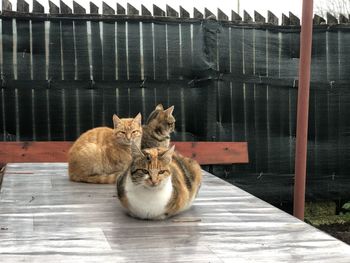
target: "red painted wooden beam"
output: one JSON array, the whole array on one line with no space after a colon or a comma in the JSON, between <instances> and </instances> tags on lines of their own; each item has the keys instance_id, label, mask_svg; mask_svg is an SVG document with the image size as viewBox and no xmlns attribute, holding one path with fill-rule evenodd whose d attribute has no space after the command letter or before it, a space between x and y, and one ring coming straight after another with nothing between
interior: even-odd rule
<instances>
[{"instance_id":1,"label":"red painted wooden beam","mask_svg":"<svg viewBox=\"0 0 350 263\"><path fill-rule=\"evenodd\" d=\"M67 162L67 154L72 142L64 141L49 141L45 142L0 142L0 163L33 162ZM248 163L248 150L246 142L172 142L175 144L176 150L184 155L195 159L201 164L220 164L243 163Z\"/></svg>"},{"instance_id":2,"label":"red painted wooden beam","mask_svg":"<svg viewBox=\"0 0 350 263\"><path fill-rule=\"evenodd\" d=\"M300 43L299 79L298 92L297 121L295 164L295 175L293 212L294 216L304 221L305 193L306 175L307 153L307 141L308 123L309 101L310 79L311 56L312 40L313 14L313 0L303 0L302 13L302 19Z\"/></svg>"}]
</instances>

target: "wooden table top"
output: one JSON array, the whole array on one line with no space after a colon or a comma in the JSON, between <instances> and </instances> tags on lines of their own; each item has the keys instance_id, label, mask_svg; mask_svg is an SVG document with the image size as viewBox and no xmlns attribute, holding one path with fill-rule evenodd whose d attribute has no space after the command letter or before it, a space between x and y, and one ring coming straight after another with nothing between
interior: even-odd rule
<instances>
[{"instance_id":1,"label":"wooden table top","mask_svg":"<svg viewBox=\"0 0 350 263\"><path fill-rule=\"evenodd\" d=\"M34 262L204 262L350 262L350 246L318 230L238 188L223 181L204 171L204 181L198 197L190 210L173 218L163 221L146 221L129 218L122 209L116 196L114 185L98 185L70 182L67 176L67 163L22 163L7 165L0 193L0 262Z\"/></svg>"}]
</instances>

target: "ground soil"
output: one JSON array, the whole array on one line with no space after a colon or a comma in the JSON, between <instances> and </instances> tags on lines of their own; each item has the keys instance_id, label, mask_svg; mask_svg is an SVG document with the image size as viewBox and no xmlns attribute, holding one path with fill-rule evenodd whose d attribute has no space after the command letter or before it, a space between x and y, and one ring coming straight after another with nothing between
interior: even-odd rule
<instances>
[{"instance_id":1,"label":"ground soil","mask_svg":"<svg viewBox=\"0 0 350 263\"><path fill-rule=\"evenodd\" d=\"M350 245L350 223L345 223L343 224L339 224L323 225L316 227L319 229L344 242Z\"/></svg>"}]
</instances>

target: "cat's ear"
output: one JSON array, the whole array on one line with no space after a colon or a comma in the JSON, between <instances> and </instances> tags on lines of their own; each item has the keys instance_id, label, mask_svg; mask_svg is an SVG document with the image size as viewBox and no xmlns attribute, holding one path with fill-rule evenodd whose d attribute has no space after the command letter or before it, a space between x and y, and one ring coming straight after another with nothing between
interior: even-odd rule
<instances>
[{"instance_id":1,"label":"cat's ear","mask_svg":"<svg viewBox=\"0 0 350 263\"><path fill-rule=\"evenodd\" d=\"M133 118L133 122L138 124L141 125L141 120L142 118L141 113L138 113L134 119Z\"/></svg>"},{"instance_id":2,"label":"cat's ear","mask_svg":"<svg viewBox=\"0 0 350 263\"><path fill-rule=\"evenodd\" d=\"M113 120L114 128L115 128L121 123L121 119L115 114L113 116Z\"/></svg>"},{"instance_id":3,"label":"cat's ear","mask_svg":"<svg viewBox=\"0 0 350 263\"><path fill-rule=\"evenodd\" d=\"M172 106L170 107L164 111L168 116L172 115L174 108L174 106Z\"/></svg>"},{"instance_id":4,"label":"cat's ear","mask_svg":"<svg viewBox=\"0 0 350 263\"><path fill-rule=\"evenodd\" d=\"M131 152L133 157L145 157L145 156L139 147L133 142L132 141L131 148Z\"/></svg>"},{"instance_id":5,"label":"cat's ear","mask_svg":"<svg viewBox=\"0 0 350 263\"><path fill-rule=\"evenodd\" d=\"M172 155L173 155L175 149L175 145L174 145L166 151L161 155L161 159L162 159L170 163L172 159Z\"/></svg>"},{"instance_id":6,"label":"cat's ear","mask_svg":"<svg viewBox=\"0 0 350 263\"><path fill-rule=\"evenodd\" d=\"M164 110L163 105L162 104L158 104L155 109L156 110Z\"/></svg>"}]
</instances>

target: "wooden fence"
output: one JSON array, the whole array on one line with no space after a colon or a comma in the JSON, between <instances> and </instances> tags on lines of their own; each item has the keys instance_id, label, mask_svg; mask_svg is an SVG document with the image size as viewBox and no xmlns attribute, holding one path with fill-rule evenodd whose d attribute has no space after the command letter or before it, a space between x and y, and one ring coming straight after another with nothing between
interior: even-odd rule
<instances>
[{"instance_id":1,"label":"wooden fence","mask_svg":"<svg viewBox=\"0 0 350 263\"><path fill-rule=\"evenodd\" d=\"M111 124L111 117L114 112L122 116L133 116L140 112L146 117L157 103L175 106L177 131L174 140L248 141L250 164L226 168L224 172L237 184L247 188L252 187L252 192L262 190L253 183L266 184L266 195L278 192L281 200L292 191L296 113L297 68L299 61L299 43L300 21L294 14L284 15L280 24L275 15L269 12L266 20L259 12L254 12L254 19L245 11L243 19L233 11L230 18L219 9L216 16L207 9L202 13L195 8L192 16L180 6L179 12L168 6L165 11L154 5L152 13L142 5L141 12L129 4L125 8L117 4L115 9L103 3L102 15L95 4L90 3L90 13L73 1L73 11L62 0L59 7L49 1L50 13L45 15L43 6L34 0L31 14L28 4L22 0L17 1L17 11L13 11L10 2L3 0L3 9L0 15L1 22L0 43L1 99L0 139L4 141L23 140L73 140L84 131L93 127ZM338 198L350 195L343 185L349 182L350 160L350 119L346 117L349 112L350 94L348 87L350 80L350 29L348 18L341 16L337 19L328 14L327 21L316 15L314 21L311 95L310 102L309 155L309 183L318 187L321 180L324 196L331 193Z\"/></svg>"}]
</instances>

